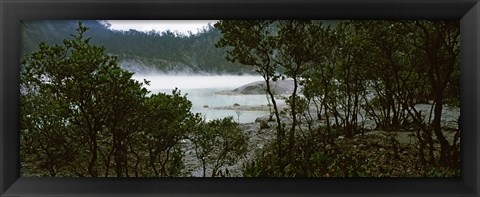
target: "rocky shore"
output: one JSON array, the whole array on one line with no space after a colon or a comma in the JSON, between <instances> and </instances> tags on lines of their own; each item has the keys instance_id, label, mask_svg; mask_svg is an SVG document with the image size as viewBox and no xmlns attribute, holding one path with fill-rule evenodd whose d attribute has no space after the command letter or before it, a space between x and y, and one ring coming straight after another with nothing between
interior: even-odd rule
<instances>
[{"instance_id":1,"label":"rocky shore","mask_svg":"<svg viewBox=\"0 0 480 197\"><path fill-rule=\"evenodd\" d=\"M365 155L367 158L372 157L372 163L381 163L381 166L389 166L394 170L397 164L391 159L392 155L403 160L407 163L417 158L415 144L417 139L414 131L394 131L388 132L380 130L376 130L373 121L365 119L365 122L370 129L363 134L359 134L350 139L340 136L335 140L338 147L350 149L359 154ZM228 169L230 176L237 177L241 177L244 163L252 160L255 153L262 150L270 141L275 139L276 123L274 120L270 120L269 116L259 117L254 123L245 123L239 125L242 130L249 138L248 147L249 152L234 165L222 167L222 170ZM441 123L448 141L452 141L456 130L458 129L458 119L460 115L460 109L457 107L452 107L444 106ZM194 151L190 148L186 148L184 161L186 169L184 170L185 176L199 177L203 175L203 171L200 160L196 159ZM264 82L259 81L242 86L231 91L222 91L217 94L235 95L246 94L264 94ZM212 109L227 110L262 111L268 111L270 106L266 105L256 106L242 106L238 104L232 106L212 107ZM293 81L289 80L275 82L275 92L283 94L290 94L293 89ZM425 114L429 112L431 108L432 104L419 104L414 107ZM391 152L391 146L390 141L393 139L400 144L398 151ZM281 123L291 124L291 118L285 115L281 116ZM412 166L405 166L398 170L408 171L413 171ZM207 167L207 176L211 175L211 169ZM278 107L283 110L286 105L282 105Z\"/></svg>"},{"instance_id":2,"label":"rocky shore","mask_svg":"<svg viewBox=\"0 0 480 197\"><path fill-rule=\"evenodd\" d=\"M396 166L387 158L392 154L398 154L391 152L389 141L393 137L400 145L399 153L401 158L407 161L415 159L415 147L416 139L414 131L396 131L388 132L374 129L363 134L359 134L350 139L340 136L335 140L339 147L351 149L368 156L382 155L378 158L371 158L380 160L378 161L388 166ZM221 170L228 169L230 176L235 177L241 177L244 163L252 160L255 153L262 150L266 144L275 139L276 125L276 121L269 121L269 116L259 117L254 123L245 123L239 125L242 130L249 138L248 147L249 152L234 165L226 166ZM452 141L455 131L458 127L457 121L460 114L459 108L451 107L445 107L443 113L442 124L447 140ZM195 152L191 149L186 149L186 154L184 159L185 165L184 176L201 177L203 173L201 162L195 158ZM262 109L268 108L268 106L247 107L247 105L242 107L247 110ZM282 121L288 125L292 120L287 117L282 115ZM426 110L430 107L425 104L416 106L421 110ZM207 167L207 175L211 175L211 169ZM411 170L409 166L404 166L406 171ZM234 109L234 107L223 107L226 109ZM240 106L235 107L240 109Z\"/></svg>"},{"instance_id":3,"label":"rocky shore","mask_svg":"<svg viewBox=\"0 0 480 197\"><path fill-rule=\"evenodd\" d=\"M214 107L210 107L210 109L219 110L232 110L249 111L269 111L271 107L273 111L273 106L263 105L259 105L261 106L226 106ZM280 109L283 109L287 106L285 105L279 105L281 106L276 106Z\"/></svg>"}]
</instances>

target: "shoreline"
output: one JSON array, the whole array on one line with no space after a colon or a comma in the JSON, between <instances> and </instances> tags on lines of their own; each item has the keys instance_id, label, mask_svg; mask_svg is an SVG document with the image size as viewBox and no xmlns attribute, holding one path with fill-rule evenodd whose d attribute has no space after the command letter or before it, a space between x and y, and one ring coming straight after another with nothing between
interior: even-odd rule
<instances>
[{"instance_id":1,"label":"shoreline","mask_svg":"<svg viewBox=\"0 0 480 197\"><path fill-rule=\"evenodd\" d=\"M216 110L225 110L242 111L270 111L270 107L272 111L273 110L273 106L263 105L259 105L261 106L228 106L214 107L210 107L207 109ZM278 109L281 110L285 108L287 106L285 105L277 105Z\"/></svg>"}]
</instances>

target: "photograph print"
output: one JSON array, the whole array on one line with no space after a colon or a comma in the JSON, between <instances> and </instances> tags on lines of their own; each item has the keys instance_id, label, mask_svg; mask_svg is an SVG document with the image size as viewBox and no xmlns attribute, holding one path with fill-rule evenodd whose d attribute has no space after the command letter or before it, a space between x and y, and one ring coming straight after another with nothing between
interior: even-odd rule
<instances>
[{"instance_id":1,"label":"photograph print","mask_svg":"<svg viewBox=\"0 0 480 197\"><path fill-rule=\"evenodd\" d=\"M460 177L461 170L460 107L460 20L172 20L168 21L148 20L22 20L21 25L20 104L20 177Z\"/></svg>"}]
</instances>

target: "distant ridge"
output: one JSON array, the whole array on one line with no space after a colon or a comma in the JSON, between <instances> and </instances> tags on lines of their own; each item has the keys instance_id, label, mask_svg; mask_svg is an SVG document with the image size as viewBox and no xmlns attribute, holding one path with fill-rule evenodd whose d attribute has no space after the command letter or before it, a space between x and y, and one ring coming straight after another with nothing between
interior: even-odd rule
<instances>
[{"instance_id":1,"label":"distant ridge","mask_svg":"<svg viewBox=\"0 0 480 197\"><path fill-rule=\"evenodd\" d=\"M174 32L143 32L134 30L126 31L118 31L109 29L109 24L102 21L90 20L82 21L83 25L90 29L84 35L92 38L90 43L99 46L104 46L107 53L118 57L118 61L120 66L130 71L148 73L153 71L166 72L179 72L186 71L193 74L202 74L206 73L215 74L252 74L255 72L250 67L236 63L229 62L226 58L226 48L216 48L215 43L219 40L222 35L220 31L210 26L197 34L187 35L179 35ZM71 39L71 34L75 34L79 21L73 20L28 20L22 22L21 28L22 40L22 58L26 54L36 51L41 41L51 45L55 44L62 45L64 39Z\"/></svg>"}]
</instances>

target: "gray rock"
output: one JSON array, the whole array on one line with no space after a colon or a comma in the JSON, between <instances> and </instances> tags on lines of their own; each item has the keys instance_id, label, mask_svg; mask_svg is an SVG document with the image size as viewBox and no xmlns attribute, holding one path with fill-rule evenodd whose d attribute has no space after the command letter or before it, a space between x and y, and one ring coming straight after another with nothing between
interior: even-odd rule
<instances>
[{"instance_id":1,"label":"gray rock","mask_svg":"<svg viewBox=\"0 0 480 197\"><path fill-rule=\"evenodd\" d=\"M264 81L257 81L239 87L231 91L226 91L218 92L218 94L237 95L252 95L265 94L266 90L266 82ZM279 95L290 94L293 92L294 88L294 81L292 80L282 80L280 81L271 81L270 84L271 89L274 94ZM299 85L297 92L300 92L303 87Z\"/></svg>"},{"instance_id":2,"label":"gray rock","mask_svg":"<svg viewBox=\"0 0 480 197\"><path fill-rule=\"evenodd\" d=\"M256 118L255 122L258 123L259 123L260 127L260 129L265 129L270 128L270 125L268 123L268 116L264 116L266 117L260 117Z\"/></svg>"},{"instance_id":3,"label":"gray rock","mask_svg":"<svg viewBox=\"0 0 480 197\"><path fill-rule=\"evenodd\" d=\"M267 121L261 121L260 124L260 129L266 129L270 128L270 126Z\"/></svg>"},{"instance_id":4,"label":"gray rock","mask_svg":"<svg viewBox=\"0 0 480 197\"><path fill-rule=\"evenodd\" d=\"M268 122L269 120L269 116L261 116L263 117L259 117L255 119L256 124L257 123L264 122Z\"/></svg>"}]
</instances>

